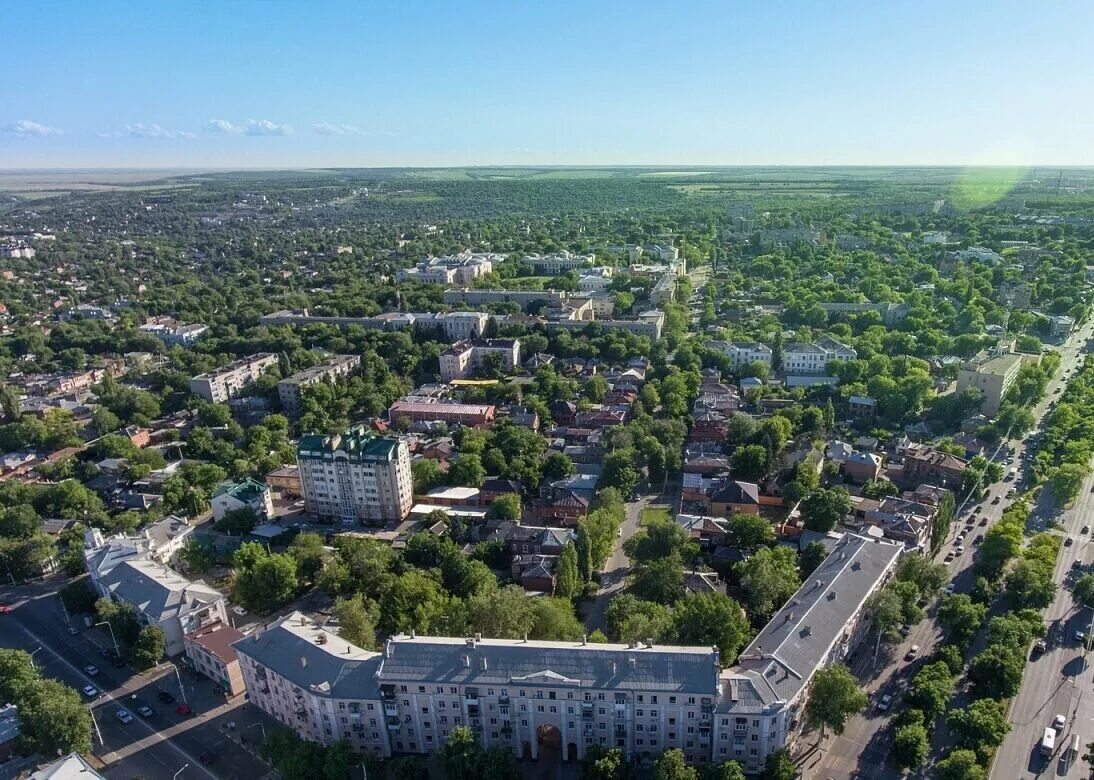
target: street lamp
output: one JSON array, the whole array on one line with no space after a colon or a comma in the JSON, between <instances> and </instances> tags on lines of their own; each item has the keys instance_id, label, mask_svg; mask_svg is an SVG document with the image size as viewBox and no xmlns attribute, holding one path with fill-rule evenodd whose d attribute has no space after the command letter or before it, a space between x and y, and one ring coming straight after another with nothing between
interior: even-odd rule
<instances>
[{"instance_id":1,"label":"street lamp","mask_svg":"<svg viewBox=\"0 0 1094 780\"><path fill-rule=\"evenodd\" d=\"M103 625L107 626L110 632L114 646L115 654L120 658L121 656L118 644L111 625L108 621L103 621L95 624L96 627Z\"/></svg>"},{"instance_id":2,"label":"street lamp","mask_svg":"<svg viewBox=\"0 0 1094 780\"><path fill-rule=\"evenodd\" d=\"M43 648L40 646L30 653L30 662L33 669L38 670L34 662L34 655Z\"/></svg>"},{"instance_id":3,"label":"street lamp","mask_svg":"<svg viewBox=\"0 0 1094 780\"><path fill-rule=\"evenodd\" d=\"M172 780L177 780L178 776L190 765L188 763L182 766L173 776Z\"/></svg>"},{"instance_id":4,"label":"street lamp","mask_svg":"<svg viewBox=\"0 0 1094 780\"><path fill-rule=\"evenodd\" d=\"M171 666L175 673L178 684L182 698L184 703L188 704L186 697L185 690L179 671L176 665L172 662L168 662L167 665Z\"/></svg>"},{"instance_id":5,"label":"street lamp","mask_svg":"<svg viewBox=\"0 0 1094 780\"><path fill-rule=\"evenodd\" d=\"M97 736L101 747L103 746L103 740L102 735L100 730L91 705L87 705L87 709L91 718Z\"/></svg>"}]
</instances>

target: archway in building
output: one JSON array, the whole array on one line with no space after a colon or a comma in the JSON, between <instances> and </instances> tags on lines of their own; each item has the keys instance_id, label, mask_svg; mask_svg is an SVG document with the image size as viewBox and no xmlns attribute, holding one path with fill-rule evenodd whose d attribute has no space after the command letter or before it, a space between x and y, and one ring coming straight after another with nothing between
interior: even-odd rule
<instances>
[{"instance_id":1,"label":"archway in building","mask_svg":"<svg viewBox=\"0 0 1094 780\"><path fill-rule=\"evenodd\" d=\"M562 737L558 727L551 724L544 724L537 727L537 741L541 755L544 750L552 750L561 754L562 741Z\"/></svg>"},{"instance_id":2,"label":"archway in building","mask_svg":"<svg viewBox=\"0 0 1094 780\"><path fill-rule=\"evenodd\" d=\"M567 762L576 762L578 759L578 747L576 743L572 742L567 744Z\"/></svg>"}]
</instances>

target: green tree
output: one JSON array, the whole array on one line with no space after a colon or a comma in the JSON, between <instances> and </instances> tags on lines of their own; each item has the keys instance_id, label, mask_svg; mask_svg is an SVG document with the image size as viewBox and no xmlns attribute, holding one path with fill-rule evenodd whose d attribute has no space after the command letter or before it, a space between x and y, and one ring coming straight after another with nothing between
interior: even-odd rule
<instances>
[{"instance_id":1,"label":"green tree","mask_svg":"<svg viewBox=\"0 0 1094 780\"><path fill-rule=\"evenodd\" d=\"M659 603L674 604L683 591L684 581L683 564L678 553L674 552L666 557L639 560L635 566L631 585L631 589L638 598Z\"/></svg>"},{"instance_id":2,"label":"green tree","mask_svg":"<svg viewBox=\"0 0 1094 780\"><path fill-rule=\"evenodd\" d=\"M927 722L932 722L944 713L948 702L954 691L954 678L949 667L943 662L934 662L922 667L912 679L912 684L906 699L910 706L919 708L923 713Z\"/></svg>"},{"instance_id":3,"label":"green tree","mask_svg":"<svg viewBox=\"0 0 1094 780\"><path fill-rule=\"evenodd\" d=\"M810 542L800 551L798 565L800 578L804 581L808 577L818 568L828 555L827 549L819 542Z\"/></svg>"},{"instance_id":4,"label":"green tree","mask_svg":"<svg viewBox=\"0 0 1094 780\"><path fill-rule=\"evenodd\" d=\"M642 476L637 466L637 456L633 449L625 449L610 453L606 456L598 485L602 488L611 487L618 489L622 495L629 496L634 490Z\"/></svg>"},{"instance_id":5,"label":"green tree","mask_svg":"<svg viewBox=\"0 0 1094 780\"><path fill-rule=\"evenodd\" d=\"M852 504L849 495L846 490L840 487L828 489L822 488L815 491L802 500L801 507L805 527L810 530L823 533L830 531L852 511Z\"/></svg>"},{"instance_id":6,"label":"green tree","mask_svg":"<svg viewBox=\"0 0 1094 780\"><path fill-rule=\"evenodd\" d=\"M426 458L421 458L412 462L413 492L419 496L444 483L444 475L437 460Z\"/></svg>"},{"instance_id":7,"label":"green tree","mask_svg":"<svg viewBox=\"0 0 1094 780\"><path fill-rule=\"evenodd\" d=\"M698 773L694 768L687 765L682 751L677 748L672 748L663 752L659 757L654 768L653 780L698 780Z\"/></svg>"},{"instance_id":8,"label":"green tree","mask_svg":"<svg viewBox=\"0 0 1094 780\"><path fill-rule=\"evenodd\" d=\"M797 559L792 549L784 547L762 548L745 560L737 563L734 567L746 608L755 623L764 622L791 597L800 585L797 568Z\"/></svg>"},{"instance_id":9,"label":"green tree","mask_svg":"<svg viewBox=\"0 0 1094 780\"><path fill-rule=\"evenodd\" d=\"M1085 606L1094 606L1094 574L1086 573L1076 580L1072 588L1074 600Z\"/></svg>"},{"instance_id":10,"label":"green tree","mask_svg":"<svg viewBox=\"0 0 1094 780\"><path fill-rule=\"evenodd\" d=\"M577 553L574 545L568 544L563 550L559 560L555 594L570 599L574 598L581 592L582 582L578 569Z\"/></svg>"},{"instance_id":11,"label":"green tree","mask_svg":"<svg viewBox=\"0 0 1094 780\"><path fill-rule=\"evenodd\" d=\"M986 648L973 659L969 668L969 678L973 683L978 696L997 699L1004 699L1016 695L1020 686L1026 661L1025 654L1012 648L998 645L993 645Z\"/></svg>"},{"instance_id":12,"label":"green tree","mask_svg":"<svg viewBox=\"0 0 1094 780\"><path fill-rule=\"evenodd\" d=\"M595 744L587 746L585 756L580 763L580 780L627 780L630 774L627 760L622 750L618 748L609 748Z\"/></svg>"},{"instance_id":13,"label":"green tree","mask_svg":"<svg viewBox=\"0 0 1094 780\"><path fill-rule=\"evenodd\" d=\"M490 509L491 516L500 520L506 520L517 522L521 519L522 507L520 496L513 493L508 493L497 497L491 502Z\"/></svg>"},{"instance_id":14,"label":"green tree","mask_svg":"<svg viewBox=\"0 0 1094 780\"><path fill-rule=\"evenodd\" d=\"M755 482L759 480L767 473L768 465L768 451L760 444L750 444L738 448L734 453L731 460L731 468L735 478L746 481Z\"/></svg>"},{"instance_id":15,"label":"green tree","mask_svg":"<svg viewBox=\"0 0 1094 780\"><path fill-rule=\"evenodd\" d=\"M787 749L782 748L768 754L761 780L794 780L798 775L797 769Z\"/></svg>"},{"instance_id":16,"label":"green tree","mask_svg":"<svg viewBox=\"0 0 1094 780\"><path fill-rule=\"evenodd\" d=\"M268 554L259 560L249 569L236 572L234 585L236 598L250 610L262 613L269 612L291 599L299 586L296 561L291 555L281 553Z\"/></svg>"},{"instance_id":17,"label":"green tree","mask_svg":"<svg viewBox=\"0 0 1094 780\"><path fill-rule=\"evenodd\" d=\"M743 549L752 549L773 543L775 537L773 529L770 523L758 515L736 513L729 520L727 538L728 544Z\"/></svg>"},{"instance_id":18,"label":"green tree","mask_svg":"<svg viewBox=\"0 0 1094 780\"><path fill-rule=\"evenodd\" d=\"M449 607L449 599L437 581L426 573L418 570L410 570L395 578L380 600L380 629L388 634L413 630L422 633L428 633L442 624Z\"/></svg>"},{"instance_id":19,"label":"green tree","mask_svg":"<svg viewBox=\"0 0 1094 780\"><path fill-rule=\"evenodd\" d=\"M486 473L480 457L475 454L462 453L451 461L447 475L449 484L458 486L479 487L485 479Z\"/></svg>"},{"instance_id":20,"label":"green tree","mask_svg":"<svg viewBox=\"0 0 1094 780\"><path fill-rule=\"evenodd\" d=\"M929 738L923 722L923 716L919 711L913 710L908 712L918 714L918 718L897 727L894 733L893 752L894 761L899 769L915 770L922 766L929 753Z\"/></svg>"},{"instance_id":21,"label":"green tree","mask_svg":"<svg viewBox=\"0 0 1094 780\"><path fill-rule=\"evenodd\" d=\"M936 765L936 777L940 780L986 780L987 774L984 768L979 765L977 756L973 751L966 749L957 749L952 751Z\"/></svg>"},{"instance_id":22,"label":"green tree","mask_svg":"<svg viewBox=\"0 0 1094 780\"><path fill-rule=\"evenodd\" d=\"M948 715L948 720L951 731L959 735L963 745L977 751L981 755L1001 745L1010 728L1004 703L993 699L976 699L964 708L951 710Z\"/></svg>"},{"instance_id":23,"label":"green tree","mask_svg":"<svg viewBox=\"0 0 1094 780\"><path fill-rule=\"evenodd\" d=\"M333 608L332 613L337 625L338 636L359 647L370 650L378 649L376 638L375 619L364 599L361 594L357 593L349 597L336 599Z\"/></svg>"},{"instance_id":24,"label":"green tree","mask_svg":"<svg viewBox=\"0 0 1094 780\"><path fill-rule=\"evenodd\" d=\"M130 650L129 656L131 661L138 670L148 669L159 663L166 651L166 639L163 630L157 626L144 626L140 631L136 641Z\"/></svg>"},{"instance_id":25,"label":"green tree","mask_svg":"<svg viewBox=\"0 0 1094 780\"><path fill-rule=\"evenodd\" d=\"M986 605L974 603L967 594L952 594L944 597L938 611L938 620L947 632L947 638L949 642L962 647L967 645L982 625L987 609Z\"/></svg>"},{"instance_id":26,"label":"green tree","mask_svg":"<svg viewBox=\"0 0 1094 780\"><path fill-rule=\"evenodd\" d=\"M842 734L847 718L864 710L868 702L867 696L860 688L858 682L848 668L841 664L834 664L815 673L806 709L806 718L813 727L820 726L823 739L826 727L830 727L837 734Z\"/></svg>"}]
</instances>

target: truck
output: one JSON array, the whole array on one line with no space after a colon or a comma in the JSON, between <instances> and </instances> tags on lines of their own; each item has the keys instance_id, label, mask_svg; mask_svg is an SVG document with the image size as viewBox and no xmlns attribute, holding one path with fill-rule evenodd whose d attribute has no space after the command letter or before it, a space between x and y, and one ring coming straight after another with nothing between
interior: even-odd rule
<instances>
[{"instance_id":1,"label":"truck","mask_svg":"<svg viewBox=\"0 0 1094 780\"><path fill-rule=\"evenodd\" d=\"M1044 730L1043 737L1040 744L1040 751L1043 756L1051 756L1054 751L1055 746L1056 732L1054 728L1050 727L1046 727Z\"/></svg>"}]
</instances>

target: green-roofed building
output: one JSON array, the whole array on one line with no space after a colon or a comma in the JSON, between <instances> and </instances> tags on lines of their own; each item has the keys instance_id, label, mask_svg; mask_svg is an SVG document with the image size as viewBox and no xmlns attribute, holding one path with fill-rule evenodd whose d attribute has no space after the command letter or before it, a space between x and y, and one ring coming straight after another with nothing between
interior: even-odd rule
<instances>
[{"instance_id":1,"label":"green-roofed building","mask_svg":"<svg viewBox=\"0 0 1094 780\"><path fill-rule=\"evenodd\" d=\"M259 520L264 520L272 514L272 501L271 492L268 486L251 478L238 482L226 481L217 486L212 495L211 503L214 519L219 521L226 514L232 511L249 508Z\"/></svg>"},{"instance_id":2,"label":"green-roofed building","mask_svg":"<svg viewBox=\"0 0 1094 780\"><path fill-rule=\"evenodd\" d=\"M401 521L409 514L413 500L411 465L408 446L403 439L378 435L360 425L340 435L305 435L299 442L297 456L301 488L308 513L319 518L348 525L363 523L374 525Z\"/></svg>"}]
</instances>

